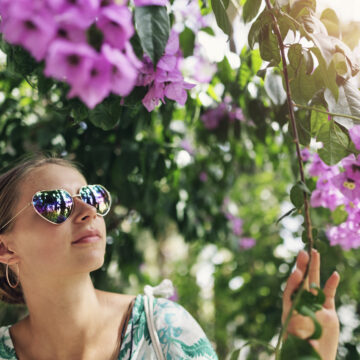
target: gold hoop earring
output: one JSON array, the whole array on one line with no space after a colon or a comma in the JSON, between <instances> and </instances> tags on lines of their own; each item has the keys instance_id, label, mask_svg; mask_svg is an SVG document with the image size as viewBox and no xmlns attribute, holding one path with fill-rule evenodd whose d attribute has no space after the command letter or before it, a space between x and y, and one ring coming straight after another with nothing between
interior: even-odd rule
<instances>
[{"instance_id":1,"label":"gold hoop earring","mask_svg":"<svg viewBox=\"0 0 360 360\"><path fill-rule=\"evenodd\" d=\"M6 264L6 277L8 284L11 288L16 288L18 286L19 282L19 268L18 264L16 264L18 268L18 271L17 280L16 284L12 285L9 279L9 275L8 272L9 264Z\"/></svg>"}]
</instances>

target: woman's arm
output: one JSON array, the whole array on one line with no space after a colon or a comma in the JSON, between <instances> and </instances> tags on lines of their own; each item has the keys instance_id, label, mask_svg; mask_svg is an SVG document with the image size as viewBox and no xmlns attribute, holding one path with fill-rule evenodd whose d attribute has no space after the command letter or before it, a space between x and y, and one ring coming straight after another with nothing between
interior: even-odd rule
<instances>
[{"instance_id":1,"label":"woman's arm","mask_svg":"<svg viewBox=\"0 0 360 360\"><path fill-rule=\"evenodd\" d=\"M322 335L320 339L309 341L318 352L323 360L335 360L337 350L339 335L339 321L336 312L334 298L340 278L339 273L335 272L328 278L323 290L326 297L322 310L316 312L316 317L322 327ZM305 251L301 251L298 256L295 270L289 277L283 296L283 306L282 321L283 323L291 307L291 295L299 286L303 277L309 257ZM312 334L314 327L312 319L296 314L291 317L287 332L304 339ZM320 254L315 250L312 251L312 261L310 266L308 279L305 284L305 288L309 290L309 284L315 283L319 288L320 284Z\"/></svg>"}]
</instances>

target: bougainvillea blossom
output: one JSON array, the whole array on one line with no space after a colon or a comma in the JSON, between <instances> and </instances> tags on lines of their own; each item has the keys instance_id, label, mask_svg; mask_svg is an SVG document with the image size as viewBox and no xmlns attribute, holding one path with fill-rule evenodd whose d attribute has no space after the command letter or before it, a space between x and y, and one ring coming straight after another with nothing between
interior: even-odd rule
<instances>
[{"instance_id":1,"label":"bougainvillea blossom","mask_svg":"<svg viewBox=\"0 0 360 360\"><path fill-rule=\"evenodd\" d=\"M101 11L96 24L98 28L102 30L104 37L105 41L110 45L120 50L122 50L129 39L133 36L134 32L134 28L132 22L132 15L130 11L127 7L123 6L112 5L110 6L104 7Z\"/></svg>"},{"instance_id":2,"label":"bougainvillea blossom","mask_svg":"<svg viewBox=\"0 0 360 360\"><path fill-rule=\"evenodd\" d=\"M10 43L18 45L21 45L31 53L37 61L42 60L45 56L49 45L55 36L57 28L50 13L44 9L38 9L36 6L24 1L25 2L15 2L7 7L8 13L3 15L1 13L2 19L0 30L4 35L4 39Z\"/></svg>"},{"instance_id":3,"label":"bougainvillea blossom","mask_svg":"<svg viewBox=\"0 0 360 360\"><path fill-rule=\"evenodd\" d=\"M360 125L357 125L350 129L349 130L349 134L351 139L354 144L356 149L359 150L360 150Z\"/></svg>"},{"instance_id":4,"label":"bougainvillea blossom","mask_svg":"<svg viewBox=\"0 0 360 360\"><path fill-rule=\"evenodd\" d=\"M98 55L94 60L90 69L84 82L74 85L68 95L69 98L77 96L85 103L91 108L95 107L99 103L106 97L110 94L111 88L111 65L104 56Z\"/></svg>"},{"instance_id":5,"label":"bougainvillea blossom","mask_svg":"<svg viewBox=\"0 0 360 360\"><path fill-rule=\"evenodd\" d=\"M185 81L179 67L179 62L182 57L181 51L179 45L179 35L176 31L172 30L167 43L164 54L160 59L155 70L150 58L146 55L144 55L143 66L141 69L137 84L139 86L149 86L148 91L142 101L143 104L150 113L160 102L160 100L165 103L165 97L178 102L179 104L184 105L187 99L187 94L186 90L196 86Z\"/></svg>"},{"instance_id":6,"label":"bougainvillea blossom","mask_svg":"<svg viewBox=\"0 0 360 360\"><path fill-rule=\"evenodd\" d=\"M134 2L135 6L139 7L144 6L167 6L169 2L167 1L169 0L134 0Z\"/></svg>"},{"instance_id":7,"label":"bougainvillea blossom","mask_svg":"<svg viewBox=\"0 0 360 360\"><path fill-rule=\"evenodd\" d=\"M256 244L256 240L254 238L246 237L242 237L244 238L240 238L238 242L240 249L247 250L255 246Z\"/></svg>"},{"instance_id":8,"label":"bougainvillea blossom","mask_svg":"<svg viewBox=\"0 0 360 360\"><path fill-rule=\"evenodd\" d=\"M116 49L111 48L109 45L105 44L102 48L102 52L107 60L112 66L112 75L110 81L110 88L113 93L123 96L125 96L129 94L135 86L139 69L141 65L141 63L132 52L132 48L128 42L125 46L127 53L122 52Z\"/></svg>"},{"instance_id":9,"label":"bougainvillea blossom","mask_svg":"<svg viewBox=\"0 0 360 360\"><path fill-rule=\"evenodd\" d=\"M85 83L87 80L94 62L98 55L96 51L87 44L76 44L66 41L58 40L53 43L49 49L46 61L45 74L60 80L66 80L71 85L77 86Z\"/></svg>"},{"instance_id":10,"label":"bougainvillea blossom","mask_svg":"<svg viewBox=\"0 0 360 360\"><path fill-rule=\"evenodd\" d=\"M223 101L216 108L208 110L200 117L203 122L205 127L209 130L214 130L219 126L221 121L227 120L231 122L236 120L240 121L244 121L245 119L242 109L231 103L232 103L232 99L226 96Z\"/></svg>"}]
</instances>

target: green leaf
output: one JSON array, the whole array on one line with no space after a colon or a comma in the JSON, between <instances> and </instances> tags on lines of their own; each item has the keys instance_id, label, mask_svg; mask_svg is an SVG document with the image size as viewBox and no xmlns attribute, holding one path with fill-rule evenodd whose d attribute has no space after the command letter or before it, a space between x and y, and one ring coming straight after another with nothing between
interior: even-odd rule
<instances>
[{"instance_id":1,"label":"green leaf","mask_svg":"<svg viewBox=\"0 0 360 360\"><path fill-rule=\"evenodd\" d=\"M323 147L318 152L319 155L324 162L328 165L333 165L338 163L342 159L348 155L347 149L349 145L349 138L340 128L334 121L329 121L323 124L318 133L317 140L323 143Z\"/></svg>"},{"instance_id":2,"label":"green leaf","mask_svg":"<svg viewBox=\"0 0 360 360\"><path fill-rule=\"evenodd\" d=\"M291 30L292 30L294 34L295 34L297 30L297 26L296 25L289 17L285 16L281 16L279 17L278 18L278 23L282 39L285 39L290 29Z\"/></svg>"},{"instance_id":3,"label":"green leaf","mask_svg":"<svg viewBox=\"0 0 360 360\"><path fill-rule=\"evenodd\" d=\"M328 115L325 113L312 110L311 115L310 121L311 135L312 137L317 138L318 134L320 130L323 125L328 123ZM322 111L327 111L324 107L320 106L316 106Z\"/></svg>"},{"instance_id":4,"label":"green leaf","mask_svg":"<svg viewBox=\"0 0 360 360\"><path fill-rule=\"evenodd\" d=\"M315 312L314 312L308 307L303 305L299 309L298 307L298 311L301 315L310 317L312 319L314 326L314 330L313 334L308 337L308 340L313 339L319 339L321 336L322 332L322 328L320 324L316 318Z\"/></svg>"},{"instance_id":5,"label":"green leaf","mask_svg":"<svg viewBox=\"0 0 360 360\"><path fill-rule=\"evenodd\" d=\"M164 53L165 48L169 37L170 29L170 23L167 11L165 7L157 6L144 6L135 8L135 21L137 32L139 36L142 47L145 53L147 53L155 66Z\"/></svg>"},{"instance_id":6,"label":"green leaf","mask_svg":"<svg viewBox=\"0 0 360 360\"><path fill-rule=\"evenodd\" d=\"M303 191L297 182L292 188L290 192L290 199L294 206L298 209L302 208L302 207L304 203L304 196Z\"/></svg>"},{"instance_id":7,"label":"green leaf","mask_svg":"<svg viewBox=\"0 0 360 360\"><path fill-rule=\"evenodd\" d=\"M339 75L344 77L348 73L347 60L344 54L339 52L338 52L334 54L332 58L332 62L334 63L336 73Z\"/></svg>"},{"instance_id":8,"label":"green leaf","mask_svg":"<svg viewBox=\"0 0 360 360\"><path fill-rule=\"evenodd\" d=\"M251 68L254 74L255 74L258 72L262 65L263 61L262 61L260 53L258 49L251 51Z\"/></svg>"},{"instance_id":9,"label":"green leaf","mask_svg":"<svg viewBox=\"0 0 360 360\"><path fill-rule=\"evenodd\" d=\"M293 335L289 334L285 342L284 343L281 351L280 360L321 360L320 356L315 350L310 343L306 340L301 339Z\"/></svg>"},{"instance_id":10,"label":"green leaf","mask_svg":"<svg viewBox=\"0 0 360 360\"><path fill-rule=\"evenodd\" d=\"M296 19L297 18L313 13L316 11L316 0L302 0L300 1L293 1L293 4L291 8L290 15L291 16Z\"/></svg>"},{"instance_id":11,"label":"green leaf","mask_svg":"<svg viewBox=\"0 0 360 360\"><path fill-rule=\"evenodd\" d=\"M333 120L345 127L347 129L349 129L355 125L360 123L360 91L353 85L347 80L343 85L339 87L339 95L337 101L333 96L332 92L327 89L325 90L324 95L326 101L330 112L355 116L359 118L359 120L355 120L342 117L338 116L334 116Z\"/></svg>"},{"instance_id":12,"label":"green leaf","mask_svg":"<svg viewBox=\"0 0 360 360\"><path fill-rule=\"evenodd\" d=\"M259 38L262 28L270 24L272 24L272 18L269 11L266 8L259 16L252 25L249 31L248 38L248 42L250 49L253 49L255 43L259 42Z\"/></svg>"},{"instance_id":13,"label":"green leaf","mask_svg":"<svg viewBox=\"0 0 360 360\"><path fill-rule=\"evenodd\" d=\"M217 64L218 68L218 75L222 83L227 84L231 83L231 82L235 81L236 71L233 69L232 69L228 60L227 56L224 56L223 60L219 63Z\"/></svg>"},{"instance_id":14,"label":"green leaf","mask_svg":"<svg viewBox=\"0 0 360 360\"><path fill-rule=\"evenodd\" d=\"M275 65L279 64L281 59L280 55L280 51L278 41L276 35L272 31L271 26L265 24L261 30L259 40L259 44L260 54L263 60L271 62Z\"/></svg>"},{"instance_id":15,"label":"green leaf","mask_svg":"<svg viewBox=\"0 0 360 360\"><path fill-rule=\"evenodd\" d=\"M262 1L263 0L247 0L244 5L242 15L245 23L249 22L255 18L259 11Z\"/></svg>"},{"instance_id":16,"label":"green leaf","mask_svg":"<svg viewBox=\"0 0 360 360\"><path fill-rule=\"evenodd\" d=\"M223 31L223 32L229 36L231 35L232 31L232 27L227 14L226 9L226 5L223 0L211 0L211 4L213 11L215 15L216 21L218 25Z\"/></svg>"},{"instance_id":17,"label":"green leaf","mask_svg":"<svg viewBox=\"0 0 360 360\"><path fill-rule=\"evenodd\" d=\"M182 32L179 37L180 43L180 47L182 51L184 57L187 57L193 55L195 40L195 35L193 31L186 27L185 28Z\"/></svg>"},{"instance_id":18,"label":"green leaf","mask_svg":"<svg viewBox=\"0 0 360 360\"><path fill-rule=\"evenodd\" d=\"M291 79L290 84L291 91L292 97L296 103L302 104L307 102L312 99L315 94L319 89L319 85L323 85L317 82L316 74L311 74L310 76L307 72L305 61L301 61L300 66L295 74L293 69L289 67L289 78Z\"/></svg>"},{"instance_id":19,"label":"green leaf","mask_svg":"<svg viewBox=\"0 0 360 360\"><path fill-rule=\"evenodd\" d=\"M302 45L300 44L292 44L289 49L288 53L288 57L290 65L296 73L299 67L303 58L302 55Z\"/></svg>"},{"instance_id":20,"label":"green leaf","mask_svg":"<svg viewBox=\"0 0 360 360\"><path fill-rule=\"evenodd\" d=\"M321 53L319 49L313 46L310 50L316 57L319 63L319 64L314 73L314 75L321 79L326 88L330 89L331 93L332 93L334 98L338 100L339 90L338 86L336 82L336 73L334 63L330 62L329 66L328 66Z\"/></svg>"},{"instance_id":21,"label":"green leaf","mask_svg":"<svg viewBox=\"0 0 360 360\"><path fill-rule=\"evenodd\" d=\"M265 89L268 95L272 101L275 105L281 105L285 102L287 98L286 93L283 87L282 81L282 77L279 75L273 72L269 72L265 79L264 86Z\"/></svg>"},{"instance_id":22,"label":"green leaf","mask_svg":"<svg viewBox=\"0 0 360 360\"><path fill-rule=\"evenodd\" d=\"M114 128L119 122L121 118L121 108L120 103L118 98L114 100L106 100L102 103L101 103L92 110L90 111L89 116L90 121L96 126L104 130L110 130Z\"/></svg>"},{"instance_id":23,"label":"green leaf","mask_svg":"<svg viewBox=\"0 0 360 360\"><path fill-rule=\"evenodd\" d=\"M320 19L324 24L325 25L329 35L336 37L339 37L340 33L340 31L339 24L340 26L339 20L334 10L329 8L326 8L322 13L320 17Z\"/></svg>"},{"instance_id":24,"label":"green leaf","mask_svg":"<svg viewBox=\"0 0 360 360\"><path fill-rule=\"evenodd\" d=\"M310 51L306 50L302 52L303 56L303 60L305 61L306 65L306 74L309 75L313 73L314 67L314 60L312 55Z\"/></svg>"},{"instance_id":25,"label":"green leaf","mask_svg":"<svg viewBox=\"0 0 360 360\"><path fill-rule=\"evenodd\" d=\"M248 65L245 61L242 61L239 70L238 82L240 86L241 89L244 89L247 84L249 83L253 73L252 72Z\"/></svg>"},{"instance_id":26,"label":"green leaf","mask_svg":"<svg viewBox=\"0 0 360 360\"><path fill-rule=\"evenodd\" d=\"M340 205L331 213L332 219L335 225L339 225L344 222L345 222L348 216L348 212L345 209L345 205Z\"/></svg>"}]
</instances>

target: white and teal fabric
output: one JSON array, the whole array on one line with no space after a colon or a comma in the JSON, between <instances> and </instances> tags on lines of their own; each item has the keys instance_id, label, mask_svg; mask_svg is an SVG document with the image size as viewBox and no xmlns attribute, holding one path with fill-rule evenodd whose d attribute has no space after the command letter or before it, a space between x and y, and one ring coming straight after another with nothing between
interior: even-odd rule
<instances>
[{"instance_id":1,"label":"white and teal fabric","mask_svg":"<svg viewBox=\"0 0 360 360\"><path fill-rule=\"evenodd\" d=\"M165 359L168 360L192 359L201 360L217 360L218 358L204 332L196 321L183 307L176 303L162 298L154 298L154 321ZM150 335L146 323L146 317L144 309L144 302L143 295L137 295L135 302L118 358L120 360L156 360L155 352L152 345ZM0 328L0 360L17 360L16 354L14 348L9 332L10 325Z\"/></svg>"}]
</instances>

